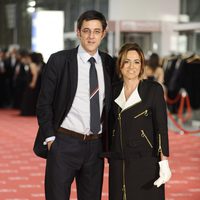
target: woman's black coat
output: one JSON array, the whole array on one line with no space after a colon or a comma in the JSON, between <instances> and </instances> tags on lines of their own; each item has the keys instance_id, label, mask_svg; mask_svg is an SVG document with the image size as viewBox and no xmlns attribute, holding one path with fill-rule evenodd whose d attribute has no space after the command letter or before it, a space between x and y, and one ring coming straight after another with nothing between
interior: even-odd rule
<instances>
[{"instance_id":1,"label":"woman's black coat","mask_svg":"<svg viewBox=\"0 0 200 200\"><path fill-rule=\"evenodd\" d=\"M166 109L166 104L164 99L164 95L162 87L159 83L147 80L143 80L139 82L138 90L141 100L142 101L121 111L121 109L114 101L119 95L123 86L122 82L116 85L113 89L113 103L111 113L111 118L112 130L110 135L111 139L109 164L110 162L109 181L109 200L145 200L149 199L156 200L164 200L164 187L163 185L159 188L153 185L154 181L159 177L159 167L158 163L160 160L160 155L161 150L165 156L169 156L168 141L167 116Z\"/></svg>"}]
</instances>

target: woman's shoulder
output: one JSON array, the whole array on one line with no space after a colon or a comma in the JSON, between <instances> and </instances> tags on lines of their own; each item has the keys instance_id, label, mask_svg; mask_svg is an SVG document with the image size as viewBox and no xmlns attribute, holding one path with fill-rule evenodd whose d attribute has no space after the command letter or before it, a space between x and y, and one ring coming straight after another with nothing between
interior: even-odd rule
<instances>
[{"instance_id":1,"label":"woman's shoulder","mask_svg":"<svg viewBox=\"0 0 200 200\"><path fill-rule=\"evenodd\" d=\"M164 73L164 71L162 67L160 66L158 66L155 71L155 73Z\"/></svg>"},{"instance_id":2,"label":"woman's shoulder","mask_svg":"<svg viewBox=\"0 0 200 200\"><path fill-rule=\"evenodd\" d=\"M147 88L147 89L150 88L148 89L153 88L153 89L156 88L154 89L161 88L162 90L162 85L158 82L153 80L145 79L144 78L141 82L141 86Z\"/></svg>"},{"instance_id":3,"label":"woman's shoulder","mask_svg":"<svg viewBox=\"0 0 200 200\"><path fill-rule=\"evenodd\" d=\"M162 96L164 91L162 85L156 81L145 79L143 80L142 80L139 86L138 90L140 95L141 95L142 99L146 99L148 95L148 99L149 97L153 97L154 98L158 96L158 95Z\"/></svg>"}]
</instances>

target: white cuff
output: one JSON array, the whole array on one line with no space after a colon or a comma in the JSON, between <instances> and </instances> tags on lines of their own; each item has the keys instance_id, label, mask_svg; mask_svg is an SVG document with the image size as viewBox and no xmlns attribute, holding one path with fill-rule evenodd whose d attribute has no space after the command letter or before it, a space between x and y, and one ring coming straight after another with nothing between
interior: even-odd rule
<instances>
[{"instance_id":1,"label":"white cuff","mask_svg":"<svg viewBox=\"0 0 200 200\"><path fill-rule=\"evenodd\" d=\"M46 138L44 142L43 141L43 145L47 145L48 142L53 141L54 141L56 137L55 136L51 136L51 137Z\"/></svg>"}]
</instances>

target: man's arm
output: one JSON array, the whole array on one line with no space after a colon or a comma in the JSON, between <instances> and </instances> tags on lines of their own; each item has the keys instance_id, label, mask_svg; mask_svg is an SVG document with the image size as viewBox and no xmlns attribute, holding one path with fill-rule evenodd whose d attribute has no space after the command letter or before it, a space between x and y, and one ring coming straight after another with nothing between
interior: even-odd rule
<instances>
[{"instance_id":1,"label":"man's arm","mask_svg":"<svg viewBox=\"0 0 200 200\"><path fill-rule=\"evenodd\" d=\"M38 122L42 132L43 133L45 138L52 137L50 136L55 136L53 125L53 103L56 86L57 82L57 78L56 65L54 55L52 55L49 59L44 69L42 76L42 80L40 92L37 103L36 110Z\"/></svg>"}]
</instances>

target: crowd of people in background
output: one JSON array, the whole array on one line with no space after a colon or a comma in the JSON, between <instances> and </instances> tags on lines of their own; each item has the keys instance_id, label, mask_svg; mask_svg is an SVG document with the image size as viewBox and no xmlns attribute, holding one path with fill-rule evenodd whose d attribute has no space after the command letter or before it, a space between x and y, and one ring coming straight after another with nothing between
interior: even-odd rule
<instances>
[{"instance_id":1,"label":"crowd of people in background","mask_svg":"<svg viewBox=\"0 0 200 200\"><path fill-rule=\"evenodd\" d=\"M12 47L8 50L0 49L0 108L10 108L19 109L21 115L26 116L35 116L35 110L38 94L39 94L41 78L41 72L44 65L43 57L41 53L35 52L31 52L24 49L20 49L16 47Z\"/></svg>"},{"instance_id":2,"label":"crowd of people in background","mask_svg":"<svg viewBox=\"0 0 200 200\"><path fill-rule=\"evenodd\" d=\"M17 48L14 46L7 50L0 48L0 108L10 108L19 109L22 115L28 116L28 115L32 116L35 115L35 108L40 88L41 75L41 71L45 63L44 63L42 54L37 52L31 52L27 50ZM195 102L199 102L199 95L197 86L196 81L200 80L198 75L199 65L199 56L197 59L196 54L187 57L187 59L183 58L179 56L171 56L163 58L160 58L159 54L153 52L146 58L146 62L144 72L144 78L150 79L159 82L162 86L165 91L166 99L168 95L172 100L178 93L181 87L186 89L189 94L192 106L195 109L199 108L199 103L193 103ZM191 73L186 72L184 75L186 65L192 65L192 67L189 67ZM193 83L192 87L190 85Z\"/></svg>"}]
</instances>

